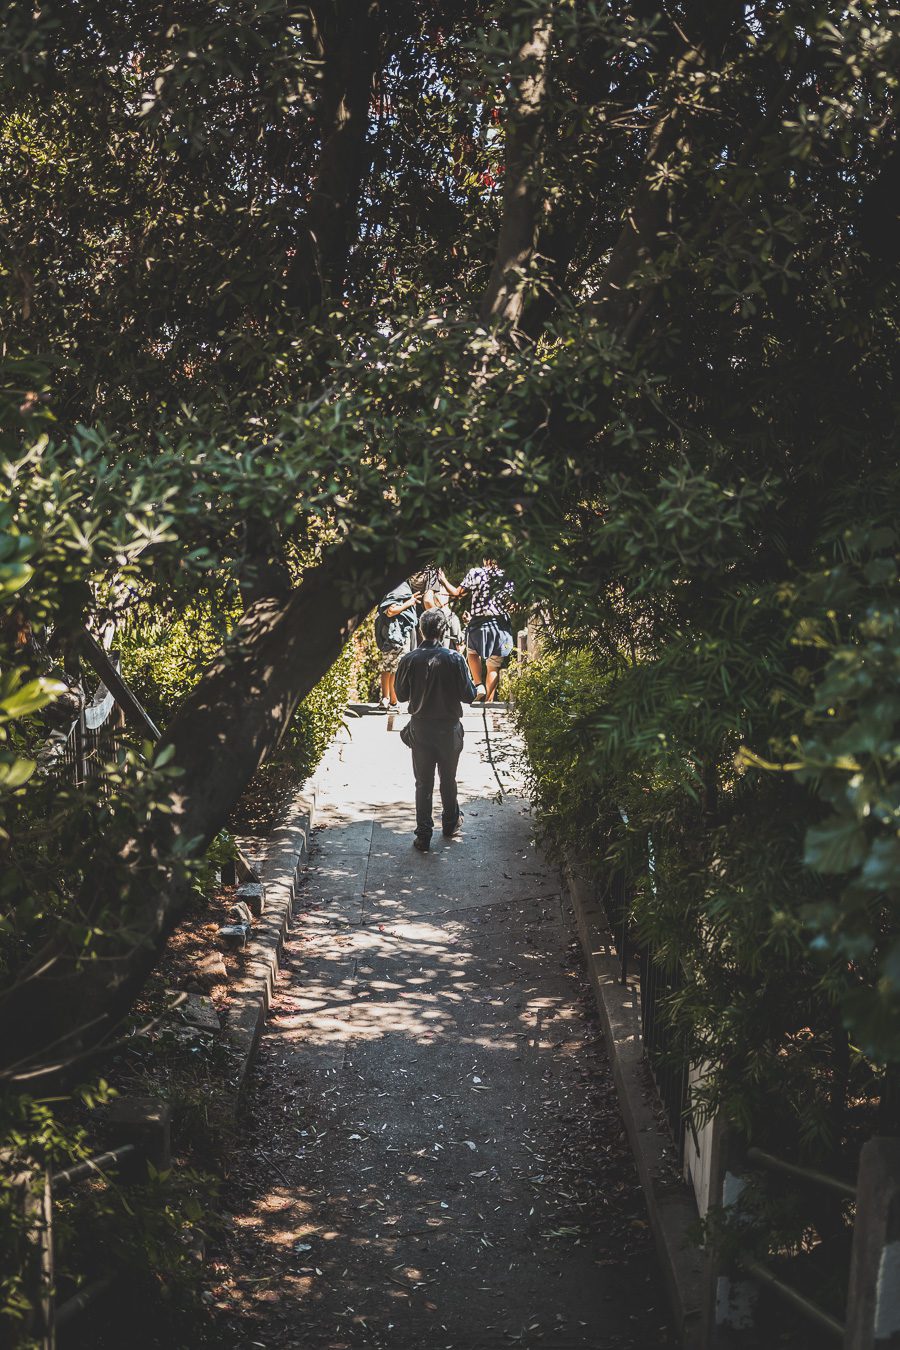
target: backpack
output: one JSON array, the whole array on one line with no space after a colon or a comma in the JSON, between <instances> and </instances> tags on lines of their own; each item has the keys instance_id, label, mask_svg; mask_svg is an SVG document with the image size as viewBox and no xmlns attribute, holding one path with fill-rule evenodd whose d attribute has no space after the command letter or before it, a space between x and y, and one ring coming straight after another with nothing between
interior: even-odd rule
<instances>
[{"instance_id":1,"label":"backpack","mask_svg":"<svg viewBox=\"0 0 900 1350\"><path fill-rule=\"evenodd\" d=\"M375 642L380 651L385 651L385 649L393 645L391 642L390 631L392 621L383 613L378 613L375 618L374 625L374 634Z\"/></svg>"}]
</instances>

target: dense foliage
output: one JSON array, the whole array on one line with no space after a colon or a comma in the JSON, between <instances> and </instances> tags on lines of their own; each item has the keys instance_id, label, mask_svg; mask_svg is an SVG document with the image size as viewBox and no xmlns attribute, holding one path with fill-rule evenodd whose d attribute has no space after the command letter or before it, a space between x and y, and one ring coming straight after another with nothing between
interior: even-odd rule
<instances>
[{"instance_id":1,"label":"dense foliage","mask_svg":"<svg viewBox=\"0 0 900 1350\"><path fill-rule=\"evenodd\" d=\"M757 2L522 0L507 4L235 3L4 5L0 97L0 226L4 245L3 448L4 722L4 830L16 840L43 814L100 884L70 898L31 968L27 949L0 998L3 1057L41 1065L79 1016L108 1035L184 906L183 870L223 825L240 792L387 585L430 557L502 551L525 599L543 606L563 653L580 647L558 726L586 792L588 822L628 793L638 836L653 832L663 885L636 903L662 955L700 954L699 974L678 1005L721 1099L753 1131L746 1081L778 1093L802 1140L835 1141L821 1093L809 1109L799 1099L808 1059L824 1054L834 1101L847 1096L848 1062L879 1066L887 1123L895 1129L898 1046L897 479L897 85L900 15L887 0ZM62 668L77 678L81 624L128 619L131 594L186 622L202 595L240 596L241 620L171 722L156 765L136 750L93 827L83 800L53 800L25 763L46 726L33 720ZM7 912L61 914L47 867L3 895Z\"/></svg>"},{"instance_id":2,"label":"dense foliage","mask_svg":"<svg viewBox=\"0 0 900 1350\"><path fill-rule=\"evenodd\" d=\"M151 609L132 616L116 638L125 677L159 728L163 729L203 676L203 672L221 646L237 618L234 607L214 598L190 602L181 612L164 619ZM344 720L346 705L355 692L357 653L350 645L297 707L278 752L269 759L250 786L251 795L263 798L286 769L293 787L312 775L324 752Z\"/></svg>"},{"instance_id":3,"label":"dense foliage","mask_svg":"<svg viewBox=\"0 0 900 1350\"><path fill-rule=\"evenodd\" d=\"M803 864L804 831L823 839L827 829L808 822L821 816L806 791L785 774L735 767L734 750L717 765L716 801L708 801L712 776L701 772L692 747L675 739L673 709L652 753L621 725L638 687L654 678L651 661L615 667L599 652L566 646L529 665L515 683L516 715L526 738L533 792L548 845L591 869L602 891L615 870L624 874L634 935L664 966L681 968L678 992L670 1000L669 1014L683 1034L676 1041L693 1062L713 1068L693 1105L699 1118L719 1108L754 1142L844 1167L849 1152L872 1127L880 1077L871 1042L848 1037L845 1022L863 1010L869 1017L876 974L871 945L858 944L851 962L831 954L818 928L830 903L823 879Z\"/></svg>"}]
</instances>

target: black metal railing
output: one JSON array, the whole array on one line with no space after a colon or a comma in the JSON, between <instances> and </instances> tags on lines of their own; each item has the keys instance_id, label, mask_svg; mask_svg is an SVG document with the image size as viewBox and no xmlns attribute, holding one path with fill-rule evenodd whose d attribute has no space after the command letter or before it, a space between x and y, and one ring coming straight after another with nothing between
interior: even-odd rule
<instances>
[{"instance_id":1,"label":"black metal railing","mask_svg":"<svg viewBox=\"0 0 900 1350\"><path fill-rule=\"evenodd\" d=\"M611 872L603 901L606 916L619 958L622 984L627 984L630 972L636 969L640 1004L641 1034L647 1064L678 1155L681 1159L687 1129L691 1128L689 1083L690 1057L682 1035L672 1027L667 1007L668 1001L681 987L683 976L682 968L661 962L654 946L638 937L631 924L632 892L624 866ZM655 856L652 838L648 837L641 861L646 868L649 883L655 892ZM620 808L621 823L627 828L629 816Z\"/></svg>"},{"instance_id":2,"label":"black metal railing","mask_svg":"<svg viewBox=\"0 0 900 1350\"><path fill-rule=\"evenodd\" d=\"M115 763L124 741L126 720L141 737L154 742L160 738L160 732L122 676L118 654L103 648L91 632L84 628L79 637L79 651L102 681L67 729L52 732L37 757L39 770L75 787L82 787L89 783L98 783L102 794L106 793L109 767Z\"/></svg>"},{"instance_id":3,"label":"black metal railing","mask_svg":"<svg viewBox=\"0 0 900 1350\"><path fill-rule=\"evenodd\" d=\"M668 1012L667 1001L679 989L683 976L679 966L671 969L660 963L652 946L644 945L639 951L641 1032L648 1065L680 1160L690 1119L689 1071L690 1067L689 1054L682 1034L673 1028Z\"/></svg>"},{"instance_id":4,"label":"black metal railing","mask_svg":"<svg viewBox=\"0 0 900 1350\"><path fill-rule=\"evenodd\" d=\"M52 732L37 757L39 769L59 781L74 787L82 787L89 783L98 783L103 792L106 775L105 766L115 762L123 740L125 717L122 707L104 683L100 683L91 697L67 729ZM119 663L117 655L109 654L114 668L118 673Z\"/></svg>"},{"instance_id":5,"label":"black metal railing","mask_svg":"<svg viewBox=\"0 0 900 1350\"><path fill-rule=\"evenodd\" d=\"M626 984L628 979L630 946L630 914L631 900L624 870L618 868L611 874L603 899L603 903L608 925L615 943L620 966L620 979L622 984Z\"/></svg>"}]
</instances>

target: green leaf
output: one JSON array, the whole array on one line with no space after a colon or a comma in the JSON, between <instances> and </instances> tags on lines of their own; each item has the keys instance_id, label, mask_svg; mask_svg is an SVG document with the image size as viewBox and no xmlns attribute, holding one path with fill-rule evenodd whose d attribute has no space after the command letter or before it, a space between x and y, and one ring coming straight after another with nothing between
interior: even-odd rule
<instances>
[{"instance_id":1,"label":"green leaf","mask_svg":"<svg viewBox=\"0 0 900 1350\"><path fill-rule=\"evenodd\" d=\"M846 873L863 863L867 853L867 837L864 829L855 818L848 818L835 815L822 824L810 828L806 833L804 859L807 866L821 873Z\"/></svg>"},{"instance_id":2,"label":"green leaf","mask_svg":"<svg viewBox=\"0 0 900 1350\"><path fill-rule=\"evenodd\" d=\"M9 791L21 786L30 779L36 767L35 761L27 759L16 759L9 763L0 762L0 790Z\"/></svg>"},{"instance_id":3,"label":"green leaf","mask_svg":"<svg viewBox=\"0 0 900 1350\"><path fill-rule=\"evenodd\" d=\"M0 713L9 718L21 718L43 707L56 696L66 691L66 686L59 681L41 678L24 684L13 693L0 700Z\"/></svg>"},{"instance_id":4,"label":"green leaf","mask_svg":"<svg viewBox=\"0 0 900 1350\"><path fill-rule=\"evenodd\" d=\"M15 593L27 584L34 577L34 569L30 564L23 562L10 562L8 563L0 563L0 592Z\"/></svg>"},{"instance_id":5,"label":"green leaf","mask_svg":"<svg viewBox=\"0 0 900 1350\"><path fill-rule=\"evenodd\" d=\"M894 837L874 840L861 871L860 879L867 887L880 891L894 890L900 887L900 838Z\"/></svg>"}]
</instances>

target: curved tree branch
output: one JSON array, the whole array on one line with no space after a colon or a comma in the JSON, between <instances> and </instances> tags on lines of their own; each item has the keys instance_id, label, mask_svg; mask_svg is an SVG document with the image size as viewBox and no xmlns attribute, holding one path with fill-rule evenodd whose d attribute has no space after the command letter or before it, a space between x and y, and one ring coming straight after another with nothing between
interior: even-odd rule
<instances>
[{"instance_id":1,"label":"curved tree branch","mask_svg":"<svg viewBox=\"0 0 900 1350\"><path fill-rule=\"evenodd\" d=\"M362 185L369 162L367 143L369 113L378 59L380 6L372 0L333 0L329 3L315 3L310 6L312 37L323 62L321 92L316 111L321 130L321 151L307 219L317 258L319 282L323 299L340 294L344 281L356 222Z\"/></svg>"},{"instance_id":2,"label":"curved tree branch","mask_svg":"<svg viewBox=\"0 0 900 1350\"><path fill-rule=\"evenodd\" d=\"M480 308L480 321L517 329L524 306L528 269L534 257L542 214L541 152L545 134L552 23L546 12L538 12L517 54L517 90L507 125L502 218L491 276Z\"/></svg>"},{"instance_id":3,"label":"curved tree branch","mask_svg":"<svg viewBox=\"0 0 900 1350\"><path fill-rule=\"evenodd\" d=\"M59 928L0 998L0 1066L14 1062L41 1068L63 1029L83 1028L77 1036L66 1036L73 1055L103 1040L128 1011L157 961L161 948L183 914L190 893L170 864L179 854L199 857L222 825L254 772L277 745L298 704L335 661L347 639L401 572L388 545L364 555L349 541L334 548L285 601L261 600L246 611L230 640L178 712L162 740L181 771L167 811L156 813L150 837L136 838L121 852L121 865L108 876L90 876L79 899L88 921L102 915L104 935L97 939L93 959L85 960L80 935L67 926Z\"/></svg>"}]
</instances>

